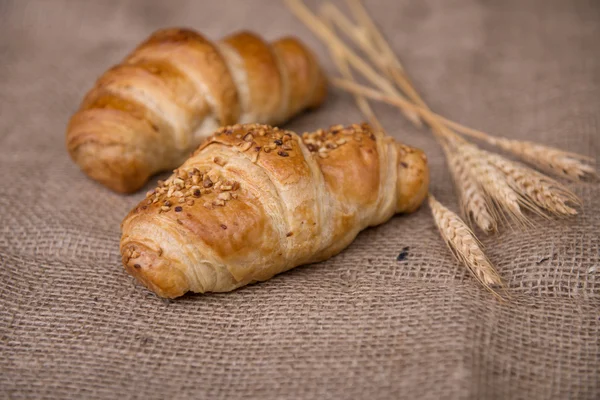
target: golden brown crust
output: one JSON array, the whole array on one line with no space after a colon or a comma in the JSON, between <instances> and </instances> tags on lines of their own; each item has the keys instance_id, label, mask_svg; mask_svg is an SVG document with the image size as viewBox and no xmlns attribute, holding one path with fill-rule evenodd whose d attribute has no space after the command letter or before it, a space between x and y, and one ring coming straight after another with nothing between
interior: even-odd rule
<instances>
[{"instance_id":1,"label":"golden brown crust","mask_svg":"<svg viewBox=\"0 0 600 400\"><path fill-rule=\"evenodd\" d=\"M190 290L195 292L228 291L252 282L264 280L295 266L326 259L336 254L348 245L363 228L384 222L395 213L414 210L423 199L427 183L427 164L421 152L396 142L390 137L374 131L367 125L338 126L299 136L294 133L263 125L252 124L223 127L211 137L166 181L159 184L123 221L121 247L124 263L128 271L161 297L176 297Z\"/></svg>"},{"instance_id":2,"label":"golden brown crust","mask_svg":"<svg viewBox=\"0 0 600 400\"><path fill-rule=\"evenodd\" d=\"M247 86L247 97L244 112L250 115L251 122L258 120L265 120L270 116L277 115L282 101L282 80L281 73L277 65L277 61L268 44L255 34L248 32L241 32L225 38L223 42L232 47L243 62L242 66L245 73L245 78Z\"/></svg>"},{"instance_id":3,"label":"golden brown crust","mask_svg":"<svg viewBox=\"0 0 600 400\"><path fill-rule=\"evenodd\" d=\"M290 118L301 110L307 107L315 107L319 105L324 101L327 91L326 79L316 60L315 56L295 38L287 37L279 40L273 43L273 50L280 61L280 65L283 65L282 72L286 81L286 87L287 99L282 116L283 120Z\"/></svg>"},{"instance_id":4,"label":"golden brown crust","mask_svg":"<svg viewBox=\"0 0 600 400\"><path fill-rule=\"evenodd\" d=\"M202 140L219 126L232 124L241 119L247 122L282 122L305 108L318 105L324 99L325 83L321 70L312 54L294 39L285 39L282 44L268 45L257 36L247 32L235 34L215 44L193 31L185 29L164 29L156 32L140 45L120 64L110 69L100 77L83 101L79 110L72 118L67 130L67 147L72 158L90 177L119 192L131 192L140 188L152 174L178 166Z\"/></svg>"}]
</instances>

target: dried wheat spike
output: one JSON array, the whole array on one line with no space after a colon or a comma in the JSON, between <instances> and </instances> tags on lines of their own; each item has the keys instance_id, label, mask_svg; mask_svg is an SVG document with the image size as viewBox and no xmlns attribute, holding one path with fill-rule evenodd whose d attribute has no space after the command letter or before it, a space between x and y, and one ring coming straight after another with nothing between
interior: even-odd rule
<instances>
[{"instance_id":1,"label":"dried wheat spike","mask_svg":"<svg viewBox=\"0 0 600 400\"><path fill-rule=\"evenodd\" d=\"M497 228L497 219L492 213L492 209L485 198L485 194L465 164L464 160L460 157L445 144L443 146L446 156L448 165L456 187L458 191L461 208L465 216L470 223L474 221L476 225L486 233L494 232Z\"/></svg>"},{"instance_id":2,"label":"dried wheat spike","mask_svg":"<svg viewBox=\"0 0 600 400\"><path fill-rule=\"evenodd\" d=\"M514 222L520 225L527 225L529 221L522 211L520 206L521 200L518 194L509 184L504 174L489 162L491 153L480 149L476 146L467 142L462 142L454 147L458 153L456 157L462 157L466 166L483 190L489 200L488 204L492 205L493 215L504 216L508 216L511 222Z\"/></svg>"},{"instance_id":3,"label":"dried wheat spike","mask_svg":"<svg viewBox=\"0 0 600 400\"><path fill-rule=\"evenodd\" d=\"M535 166L541 170L550 173L573 180L580 180L588 178L597 178L598 176L593 166L585 163L594 161L591 158L550 147L527 141L512 140L504 138L500 138L490 137L488 142L516 155L524 161Z\"/></svg>"},{"instance_id":4,"label":"dried wheat spike","mask_svg":"<svg viewBox=\"0 0 600 400\"><path fill-rule=\"evenodd\" d=\"M511 161L499 155L489 154L489 160L493 165L506 175L509 185L524 198L531 203L530 208L537 206L539 212L546 212L558 216L576 215L578 211L567 204L581 205L580 199L568 189L555 180L520 163Z\"/></svg>"},{"instance_id":5,"label":"dried wheat spike","mask_svg":"<svg viewBox=\"0 0 600 400\"><path fill-rule=\"evenodd\" d=\"M479 242L473 233L463 221L454 213L438 202L432 194L429 194L429 204L436 224L442 237L456 258L468 267L469 270L484 286L495 294L499 296L493 287L503 287L503 282L491 263L484 253Z\"/></svg>"}]
</instances>

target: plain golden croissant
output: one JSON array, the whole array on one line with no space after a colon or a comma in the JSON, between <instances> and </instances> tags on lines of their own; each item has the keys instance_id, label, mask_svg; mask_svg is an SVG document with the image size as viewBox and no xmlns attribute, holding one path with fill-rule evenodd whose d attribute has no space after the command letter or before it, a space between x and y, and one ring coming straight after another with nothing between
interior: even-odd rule
<instances>
[{"instance_id":1,"label":"plain golden croissant","mask_svg":"<svg viewBox=\"0 0 600 400\"><path fill-rule=\"evenodd\" d=\"M121 255L126 270L159 296L171 298L180 296L187 292L226 292L253 282L266 280L277 274L299 265L321 261L331 257L349 245L361 230L385 222L396 213L414 211L426 196L429 177L426 158L423 152L399 143L383 133L373 131L369 125L335 126L327 130L299 135L262 124L225 126L204 142L191 157L132 210L122 223Z\"/></svg>"},{"instance_id":2,"label":"plain golden croissant","mask_svg":"<svg viewBox=\"0 0 600 400\"><path fill-rule=\"evenodd\" d=\"M87 175L118 192L131 192L141 188L151 175L179 166L203 140L220 126L241 123L256 122L274 124L281 123L304 109L320 105L326 94L326 80L315 58L309 50L294 38L283 38L269 44L254 34L245 32L235 34L215 43L210 42L194 31L182 29L169 29L156 32L132 52L125 60L102 75L84 99L79 110L71 119L67 132L67 147L72 158Z\"/></svg>"}]
</instances>

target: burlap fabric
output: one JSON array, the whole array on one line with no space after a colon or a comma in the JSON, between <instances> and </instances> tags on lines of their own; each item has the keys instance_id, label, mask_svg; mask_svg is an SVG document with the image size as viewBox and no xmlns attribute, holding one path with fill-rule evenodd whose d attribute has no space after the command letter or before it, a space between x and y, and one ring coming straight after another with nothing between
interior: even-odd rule
<instances>
[{"instance_id":1,"label":"burlap fabric","mask_svg":"<svg viewBox=\"0 0 600 400\"><path fill-rule=\"evenodd\" d=\"M502 305L480 287L452 258L439 237L427 208L363 233L345 252L326 262L301 268L229 294L189 295L175 301L162 301L135 283L121 268L118 250L120 220L143 195L117 195L87 179L69 159L64 146L65 124L94 79L156 28L171 25L191 26L214 38L245 27L271 38L295 33L316 50L329 72L334 70L323 46L277 1L69 1L0 1L0 398L38 398L393 399L399 398L452 399L600 399L600 187L581 183L571 186L584 198L585 209L581 216L564 222L540 222L540 228L483 238L489 255L509 285L513 301ZM534 140L598 157L600 125L600 3L556 0L487 2L459 0L455 1L374 1L366 3L401 57L421 92L435 109L455 119L509 137ZM396 110L382 106L376 109L391 134L428 151L432 168L432 190L442 201L456 210L456 199L439 149L426 132L413 128ZM292 120L286 127L300 131L361 119L349 95L333 90L324 108ZM395 260L402 248L410 247L405 261Z\"/></svg>"}]
</instances>

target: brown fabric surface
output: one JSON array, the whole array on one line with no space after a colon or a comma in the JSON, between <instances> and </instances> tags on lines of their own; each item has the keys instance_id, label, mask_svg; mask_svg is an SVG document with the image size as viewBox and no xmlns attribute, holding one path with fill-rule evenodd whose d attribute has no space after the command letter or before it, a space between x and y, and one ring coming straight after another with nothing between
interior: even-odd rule
<instances>
[{"instance_id":1,"label":"brown fabric surface","mask_svg":"<svg viewBox=\"0 0 600 400\"><path fill-rule=\"evenodd\" d=\"M273 1L0 1L0 398L127 398L394 399L398 398L451 399L600 399L600 186L571 184L584 200L584 213L567 221L540 222L540 228L482 238L488 253L509 286L513 302L502 305L480 287L451 256L438 235L427 208L362 233L346 251L325 263L301 267L262 283L221 295L189 295L170 303L159 299L137 284L122 270L118 249L120 220L143 195L117 195L87 179L69 159L64 146L65 123L97 76L156 28L172 25L190 26L215 39L240 28L252 29L271 39L289 33L299 36L317 51L328 71L335 71L323 47L280 3ZM421 92L434 109L461 122L505 136L533 140L598 157L600 153L600 3L586 0L486 1L401 1L366 1ZM432 165L432 192L454 210L457 201L440 150L426 132L413 128L396 110L378 105L377 111L390 133L427 151ZM351 97L334 89L323 109L293 119L286 127L300 131L361 120ZM411 247L406 261L395 261L404 246Z\"/></svg>"}]
</instances>

